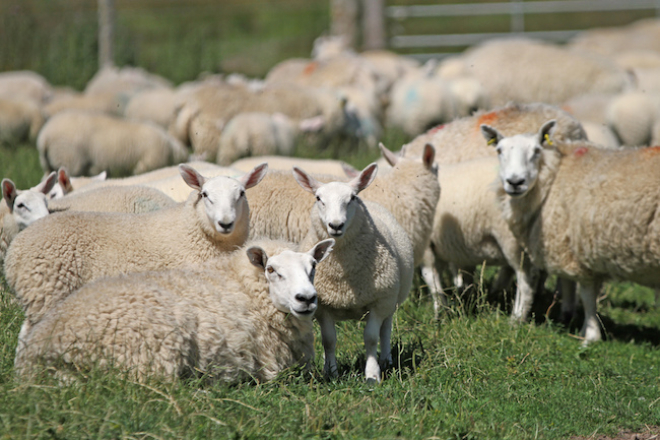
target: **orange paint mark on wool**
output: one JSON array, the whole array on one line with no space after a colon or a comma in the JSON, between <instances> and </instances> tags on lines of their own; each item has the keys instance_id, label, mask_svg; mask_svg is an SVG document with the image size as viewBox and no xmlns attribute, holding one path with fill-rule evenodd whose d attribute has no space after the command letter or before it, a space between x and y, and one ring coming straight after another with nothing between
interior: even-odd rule
<instances>
[{"instance_id":1,"label":"orange paint mark on wool","mask_svg":"<svg viewBox=\"0 0 660 440\"><path fill-rule=\"evenodd\" d=\"M311 62L307 64L304 69L303 72L304 75L310 75L317 69L318 65L318 63L316 62Z\"/></svg>"},{"instance_id":2,"label":"orange paint mark on wool","mask_svg":"<svg viewBox=\"0 0 660 440\"><path fill-rule=\"evenodd\" d=\"M490 112L480 116L477 121L477 128L478 128L483 124L491 124L496 120L498 119L498 115L497 112Z\"/></svg>"},{"instance_id":3,"label":"orange paint mark on wool","mask_svg":"<svg viewBox=\"0 0 660 440\"><path fill-rule=\"evenodd\" d=\"M654 155L660 153L660 146L651 146L653 147L649 147L640 149L641 152L648 155Z\"/></svg>"},{"instance_id":4,"label":"orange paint mark on wool","mask_svg":"<svg viewBox=\"0 0 660 440\"><path fill-rule=\"evenodd\" d=\"M586 147L580 147L575 150L574 150L573 154L577 157L581 157L588 153L589 149Z\"/></svg>"}]
</instances>

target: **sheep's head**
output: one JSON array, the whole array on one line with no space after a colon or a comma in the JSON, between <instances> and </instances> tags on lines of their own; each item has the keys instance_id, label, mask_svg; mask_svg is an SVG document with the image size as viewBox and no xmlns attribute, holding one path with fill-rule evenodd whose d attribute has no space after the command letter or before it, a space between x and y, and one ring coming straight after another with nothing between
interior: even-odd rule
<instances>
[{"instance_id":1,"label":"sheep's head","mask_svg":"<svg viewBox=\"0 0 660 440\"><path fill-rule=\"evenodd\" d=\"M3 197L20 230L25 228L37 220L48 215L49 213L47 202L47 196L56 184L57 180L56 172L52 172L44 181L35 187L29 190L19 191L11 180L7 179L2 179L2 189Z\"/></svg>"},{"instance_id":2,"label":"sheep's head","mask_svg":"<svg viewBox=\"0 0 660 440\"><path fill-rule=\"evenodd\" d=\"M493 127L486 125L481 125L481 131L488 143L496 148L500 163L499 175L505 192L512 197L520 197L529 192L534 186L538 178L542 157L543 147L552 147L551 134L556 124L556 120L550 120L544 124L536 134L520 134L509 137L504 137Z\"/></svg>"},{"instance_id":3,"label":"sheep's head","mask_svg":"<svg viewBox=\"0 0 660 440\"><path fill-rule=\"evenodd\" d=\"M351 222L355 215L357 208L357 195L371 184L376 175L378 165L374 163L368 166L353 179L347 183L341 182L331 182L323 184L297 167L293 167L293 175L302 188L310 192L316 196L316 209L318 209L319 216L330 236L337 238L342 236L350 226Z\"/></svg>"},{"instance_id":4,"label":"sheep's head","mask_svg":"<svg viewBox=\"0 0 660 440\"><path fill-rule=\"evenodd\" d=\"M298 318L311 319L318 307L317 291L313 285L316 265L325 259L331 251L335 242L332 238L318 242L309 252L296 252L287 250L273 256L269 257L261 247L254 246L247 249L247 255L251 263L264 271L269 284L269 291L271 299L276 308L283 312L292 314Z\"/></svg>"},{"instance_id":5,"label":"sheep's head","mask_svg":"<svg viewBox=\"0 0 660 440\"><path fill-rule=\"evenodd\" d=\"M254 186L260 182L267 172L267 164L263 163L241 177L236 179L230 177L222 176L207 179L190 166L183 164L179 165L180 174L186 183L197 191L198 196L203 202L206 215L217 233L226 235L231 234L235 229L237 222L248 222L249 213L245 190Z\"/></svg>"}]
</instances>

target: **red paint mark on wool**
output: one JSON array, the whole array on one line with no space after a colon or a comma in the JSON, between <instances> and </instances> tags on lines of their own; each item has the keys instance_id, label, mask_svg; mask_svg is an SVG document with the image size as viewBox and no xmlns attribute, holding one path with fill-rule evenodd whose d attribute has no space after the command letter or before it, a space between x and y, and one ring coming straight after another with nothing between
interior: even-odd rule
<instances>
[{"instance_id":1,"label":"red paint mark on wool","mask_svg":"<svg viewBox=\"0 0 660 440\"><path fill-rule=\"evenodd\" d=\"M491 124L496 120L498 119L498 115L497 112L490 112L480 116L477 121L477 127L478 129L480 125L485 124Z\"/></svg>"},{"instance_id":2,"label":"red paint mark on wool","mask_svg":"<svg viewBox=\"0 0 660 440\"><path fill-rule=\"evenodd\" d=\"M433 134L443 129L446 125L447 124L443 124L436 126L428 130L428 134Z\"/></svg>"},{"instance_id":3,"label":"red paint mark on wool","mask_svg":"<svg viewBox=\"0 0 660 440\"><path fill-rule=\"evenodd\" d=\"M576 149L573 154L577 157L581 157L585 155L589 150L587 147L580 147Z\"/></svg>"},{"instance_id":4,"label":"red paint mark on wool","mask_svg":"<svg viewBox=\"0 0 660 440\"><path fill-rule=\"evenodd\" d=\"M303 72L304 75L310 75L317 69L318 65L318 63L316 62L311 62L307 64L304 69Z\"/></svg>"},{"instance_id":5,"label":"red paint mark on wool","mask_svg":"<svg viewBox=\"0 0 660 440\"><path fill-rule=\"evenodd\" d=\"M654 155L660 153L660 146L651 146L653 147L644 148L640 149L640 151L648 155Z\"/></svg>"}]
</instances>

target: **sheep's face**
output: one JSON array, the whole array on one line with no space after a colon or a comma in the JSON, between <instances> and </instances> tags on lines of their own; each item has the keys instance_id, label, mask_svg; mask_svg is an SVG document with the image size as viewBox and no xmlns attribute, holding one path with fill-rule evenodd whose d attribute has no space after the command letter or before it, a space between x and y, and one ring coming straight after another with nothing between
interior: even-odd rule
<instances>
[{"instance_id":1,"label":"sheep's face","mask_svg":"<svg viewBox=\"0 0 660 440\"><path fill-rule=\"evenodd\" d=\"M542 159L543 145L545 141L551 145L549 134L555 124L554 120L545 123L537 134L521 134L509 137L504 137L492 127L482 125L481 129L489 145L493 145L497 151L500 165L499 176L505 192L512 197L520 197L528 193L536 184Z\"/></svg>"},{"instance_id":2,"label":"sheep's face","mask_svg":"<svg viewBox=\"0 0 660 440\"><path fill-rule=\"evenodd\" d=\"M358 206L357 194L369 186L375 177L378 169L377 164L371 164L349 182L333 182L322 184L297 167L293 168L294 176L298 183L306 190L314 194L316 198L316 207L320 219L330 237L338 238L343 236L346 231L350 226L352 220L355 216Z\"/></svg>"},{"instance_id":3,"label":"sheep's face","mask_svg":"<svg viewBox=\"0 0 660 440\"><path fill-rule=\"evenodd\" d=\"M300 319L311 319L318 308L318 299L316 290L313 284L316 266L331 252L334 240L330 239L319 242L310 251L302 253L287 250L269 258L263 249L253 246L246 251L252 264L264 270L269 284L269 291L271 299L275 307L282 312L289 313Z\"/></svg>"},{"instance_id":4,"label":"sheep's face","mask_svg":"<svg viewBox=\"0 0 660 440\"><path fill-rule=\"evenodd\" d=\"M338 182L331 182L319 188L316 192L316 207L318 210L320 218L330 237L338 238L342 236L350 225L355 215L357 207L357 193L354 188L347 184Z\"/></svg>"},{"instance_id":5,"label":"sheep's face","mask_svg":"<svg viewBox=\"0 0 660 440\"><path fill-rule=\"evenodd\" d=\"M32 189L23 191L17 190L13 182L7 178L2 181L2 187L3 197L14 219L20 230L22 230L37 220L48 215L47 195L53 188L56 182L56 177L54 171L41 183Z\"/></svg>"},{"instance_id":6,"label":"sheep's face","mask_svg":"<svg viewBox=\"0 0 660 440\"><path fill-rule=\"evenodd\" d=\"M234 231L237 221L241 221L247 218L248 210L244 187L237 180L227 177L217 177L209 180L202 186L200 193L207 217L218 233L223 234L230 234Z\"/></svg>"},{"instance_id":7,"label":"sheep's face","mask_svg":"<svg viewBox=\"0 0 660 440\"><path fill-rule=\"evenodd\" d=\"M238 222L243 226L248 224L249 211L245 191L259 183L267 171L267 163L256 166L252 171L237 179L221 176L209 179L205 178L190 166L183 164L179 166L181 176L188 185L199 192L199 196L203 202L206 215L217 233L228 235L233 232Z\"/></svg>"}]
</instances>

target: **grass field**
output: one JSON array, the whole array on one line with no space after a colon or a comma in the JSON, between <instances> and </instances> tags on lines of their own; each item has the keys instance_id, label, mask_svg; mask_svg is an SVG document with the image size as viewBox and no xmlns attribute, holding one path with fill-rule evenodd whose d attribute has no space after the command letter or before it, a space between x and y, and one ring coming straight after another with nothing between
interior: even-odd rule
<instances>
[{"instance_id":1,"label":"grass field","mask_svg":"<svg viewBox=\"0 0 660 440\"><path fill-rule=\"evenodd\" d=\"M512 326L507 316L510 299L492 296L485 289L494 272L489 269L475 278L479 281L469 296L454 298L455 304L436 323L425 287L417 285L395 317L393 335L395 366L380 386L368 386L362 379L364 356L361 339L362 323L342 323L338 329L340 378L329 382L322 377L322 349L317 342L317 358L312 372L288 371L272 383L229 386L191 381L134 383L117 372L93 372L68 386L60 386L47 376L29 384L16 380L11 369L22 314L2 280L0 295L0 439L102 439L313 438L334 439L357 438L454 439L565 439L573 435L612 434L624 429L643 431L647 425L660 425L660 311L654 307L654 292L629 284L609 284L599 307L608 340L583 349L575 335L580 318L568 329L544 317L557 315L557 306L548 309L553 299L550 293L536 300L534 322ZM34 147L25 145L18 148L0 147L0 174L14 179L21 188L35 183L41 175ZM374 158L367 153L348 159L358 167Z\"/></svg>"}]
</instances>

